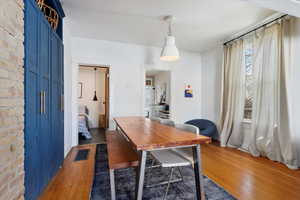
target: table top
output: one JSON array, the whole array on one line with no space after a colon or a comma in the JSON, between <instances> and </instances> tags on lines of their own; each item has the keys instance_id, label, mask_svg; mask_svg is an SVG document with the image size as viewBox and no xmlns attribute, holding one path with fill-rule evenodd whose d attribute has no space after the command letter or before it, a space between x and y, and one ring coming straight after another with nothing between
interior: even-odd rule
<instances>
[{"instance_id":1,"label":"table top","mask_svg":"<svg viewBox=\"0 0 300 200\"><path fill-rule=\"evenodd\" d=\"M201 135L197 135L193 133L180 130L173 127L168 126L158 123L160 122L153 121L144 117L118 117L113 119L125 135L132 144L136 150L153 150L163 148L167 148L183 146L194 145L203 143L207 143L211 141L211 138Z\"/></svg>"}]
</instances>

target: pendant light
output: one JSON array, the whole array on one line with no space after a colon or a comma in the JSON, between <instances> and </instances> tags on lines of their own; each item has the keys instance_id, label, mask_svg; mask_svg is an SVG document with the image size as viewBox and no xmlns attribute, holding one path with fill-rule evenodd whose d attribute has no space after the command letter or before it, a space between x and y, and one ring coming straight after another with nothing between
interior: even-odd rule
<instances>
[{"instance_id":1,"label":"pendant light","mask_svg":"<svg viewBox=\"0 0 300 200\"><path fill-rule=\"evenodd\" d=\"M165 43L161 53L160 60L165 61L174 61L178 60L180 56L179 57L179 52L176 46L175 42L175 38L172 33L172 24L174 20L174 17L172 16L166 16L164 19L165 21L169 23L169 27L168 34L165 39Z\"/></svg>"},{"instance_id":2,"label":"pendant light","mask_svg":"<svg viewBox=\"0 0 300 200\"><path fill-rule=\"evenodd\" d=\"M98 101L97 95L96 92L96 72L97 68L94 68L95 72L95 80L94 78L95 82L95 89L94 94L93 101Z\"/></svg>"}]
</instances>

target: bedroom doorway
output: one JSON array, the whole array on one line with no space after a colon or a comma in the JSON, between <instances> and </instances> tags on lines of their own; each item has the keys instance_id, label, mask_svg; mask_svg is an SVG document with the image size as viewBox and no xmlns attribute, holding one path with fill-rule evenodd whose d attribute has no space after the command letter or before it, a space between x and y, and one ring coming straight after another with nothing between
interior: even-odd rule
<instances>
[{"instance_id":1,"label":"bedroom doorway","mask_svg":"<svg viewBox=\"0 0 300 200\"><path fill-rule=\"evenodd\" d=\"M78 138L79 144L106 143L105 136L105 131L109 126L109 67L84 65L80 65L78 73L78 92L77 90L78 98Z\"/></svg>"}]
</instances>

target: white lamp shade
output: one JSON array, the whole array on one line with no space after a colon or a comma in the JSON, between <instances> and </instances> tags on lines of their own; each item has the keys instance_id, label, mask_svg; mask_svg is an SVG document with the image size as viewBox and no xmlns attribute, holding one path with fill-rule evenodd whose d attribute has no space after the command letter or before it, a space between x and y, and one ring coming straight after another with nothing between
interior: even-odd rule
<instances>
[{"instance_id":1,"label":"white lamp shade","mask_svg":"<svg viewBox=\"0 0 300 200\"><path fill-rule=\"evenodd\" d=\"M165 40L165 44L163 48L161 53L160 60L165 61L174 61L178 60L180 56L179 57L179 52L175 44L175 37L173 36L167 36Z\"/></svg>"}]
</instances>

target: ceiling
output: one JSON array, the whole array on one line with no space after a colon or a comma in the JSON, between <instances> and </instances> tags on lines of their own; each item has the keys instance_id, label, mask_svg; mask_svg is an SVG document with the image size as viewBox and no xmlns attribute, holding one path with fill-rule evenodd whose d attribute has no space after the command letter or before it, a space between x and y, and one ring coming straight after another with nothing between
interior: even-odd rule
<instances>
[{"instance_id":1,"label":"ceiling","mask_svg":"<svg viewBox=\"0 0 300 200\"><path fill-rule=\"evenodd\" d=\"M167 31L167 24L161 19L166 15L174 15L176 19L173 30L178 48L196 52L200 52L215 46L229 36L259 22L275 12L265 8L260 8L251 3L244 0L228 0L224 1L216 0L122 0L63 0L63 4L70 26L72 36L83 37L95 39L117 41L122 42L161 47L164 41L164 37Z\"/></svg>"},{"instance_id":2,"label":"ceiling","mask_svg":"<svg viewBox=\"0 0 300 200\"><path fill-rule=\"evenodd\" d=\"M298 17L300 17L300 0L244 0L252 3L260 7L268 8L284 13ZM296 3L297 2L299 3Z\"/></svg>"}]
</instances>

